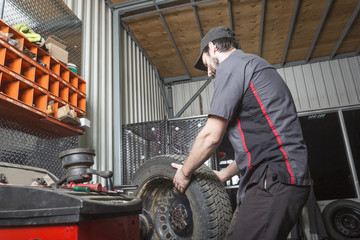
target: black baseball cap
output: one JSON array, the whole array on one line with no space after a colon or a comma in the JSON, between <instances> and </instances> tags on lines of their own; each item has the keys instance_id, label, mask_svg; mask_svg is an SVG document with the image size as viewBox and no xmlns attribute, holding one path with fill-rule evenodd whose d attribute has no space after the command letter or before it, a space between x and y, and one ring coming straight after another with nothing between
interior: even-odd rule
<instances>
[{"instance_id":1,"label":"black baseball cap","mask_svg":"<svg viewBox=\"0 0 360 240\"><path fill-rule=\"evenodd\" d=\"M217 39L223 38L225 37L230 38L234 40L236 40L235 36L236 36L234 32L230 29L224 26L220 26L218 27L213 28L202 38L201 42L200 51L200 55L197 60L194 66L196 68L200 70L207 71L207 67L203 64L202 57L203 52L208 43Z\"/></svg>"}]
</instances>

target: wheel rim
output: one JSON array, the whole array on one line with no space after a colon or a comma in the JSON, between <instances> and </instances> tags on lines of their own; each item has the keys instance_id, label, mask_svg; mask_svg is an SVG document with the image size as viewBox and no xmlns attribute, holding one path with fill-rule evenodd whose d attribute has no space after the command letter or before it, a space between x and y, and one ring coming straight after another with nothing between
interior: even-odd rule
<instances>
[{"instance_id":1,"label":"wheel rim","mask_svg":"<svg viewBox=\"0 0 360 240\"><path fill-rule=\"evenodd\" d=\"M149 214L152 219L153 226L151 226L159 239L190 239L193 233L193 227L192 212L189 201L185 194L181 194L177 191L175 189L171 179L159 177L155 177L147 181L139 191L138 195L143 201L143 207Z\"/></svg>"},{"instance_id":2,"label":"wheel rim","mask_svg":"<svg viewBox=\"0 0 360 240\"><path fill-rule=\"evenodd\" d=\"M356 208L350 207L345 207L338 209L334 214L333 221L336 228L340 233L346 236L351 237L360 237L360 213Z\"/></svg>"}]
</instances>

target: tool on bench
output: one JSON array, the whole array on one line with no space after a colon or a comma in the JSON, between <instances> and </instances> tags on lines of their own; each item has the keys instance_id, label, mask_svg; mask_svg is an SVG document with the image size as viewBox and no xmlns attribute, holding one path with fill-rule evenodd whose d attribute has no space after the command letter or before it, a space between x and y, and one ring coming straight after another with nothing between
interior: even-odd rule
<instances>
[{"instance_id":1,"label":"tool on bench","mask_svg":"<svg viewBox=\"0 0 360 240\"><path fill-rule=\"evenodd\" d=\"M75 187L88 187L91 191L95 192L112 193L123 193L128 190L136 190L138 186L130 185L123 185L117 186L115 190L114 188L112 180L113 175L112 171L103 171L95 170L90 168L94 163L93 157L95 156L95 151L91 149L83 148L73 149L64 151L60 153L60 157L62 160L62 165L67 171L65 175L60 180L53 184L53 188L55 189L65 183L69 183L68 185L64 185L65 187L72 188L75 190ZM88 184L84 183L92 180L92 176L93 174L97 175L106 179L106 187L102 187L101 183L92 184ZM83 188L76 188L77 189L83 190Z\"/></svg>"}]
</instances>

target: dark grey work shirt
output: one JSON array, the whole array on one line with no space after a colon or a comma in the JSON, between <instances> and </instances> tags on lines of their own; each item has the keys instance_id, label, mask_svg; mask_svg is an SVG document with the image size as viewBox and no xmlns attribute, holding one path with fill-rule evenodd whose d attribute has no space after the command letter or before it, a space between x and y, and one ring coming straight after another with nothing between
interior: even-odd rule
<instances>
[{"instance_id":1,"label":"dark grey work shirt","mask_svg":"<svg viewBox=\"0 0 360 240\"><path fill-rule=\"evenodd\" d=\"M303 185L310 185L310 179L307 166L307 150L303 138L301 128L291 94L288 88L281 77L271 65L260 57L251 54L247 54L240 50L236 50L218 66L215 83L215 90L211 103L209 115L215 115L230 120L227 131L235 152L235 160L240 173L240 184L238 194L239 201L243 198L246 187L259 181L268 166L274 175L273 177L286 184Z\"/></svg>"}]
</instances>

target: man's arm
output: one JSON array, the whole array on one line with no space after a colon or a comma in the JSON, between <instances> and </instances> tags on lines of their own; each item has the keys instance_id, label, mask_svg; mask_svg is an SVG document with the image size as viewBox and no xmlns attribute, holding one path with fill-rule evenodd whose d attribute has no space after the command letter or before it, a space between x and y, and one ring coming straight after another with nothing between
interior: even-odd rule
<instances>
[{"instance_id":1,"label":"man's arm","mask_svg":"<svg viewBox=\"0 0 360 240\"><path fill-rule=\"evenodd\" d=\"M191 178L191 174L207 160L215 151L221 142L225 132L228 125L229 120L219 117L210 115L204 127L200 132L196 138L195 142L188 158L183 165L173 163L172 166L177 169L175 176L173 181L175 186L180 192L184 192L188 186Z\"/></svg>"}]
</instances>

